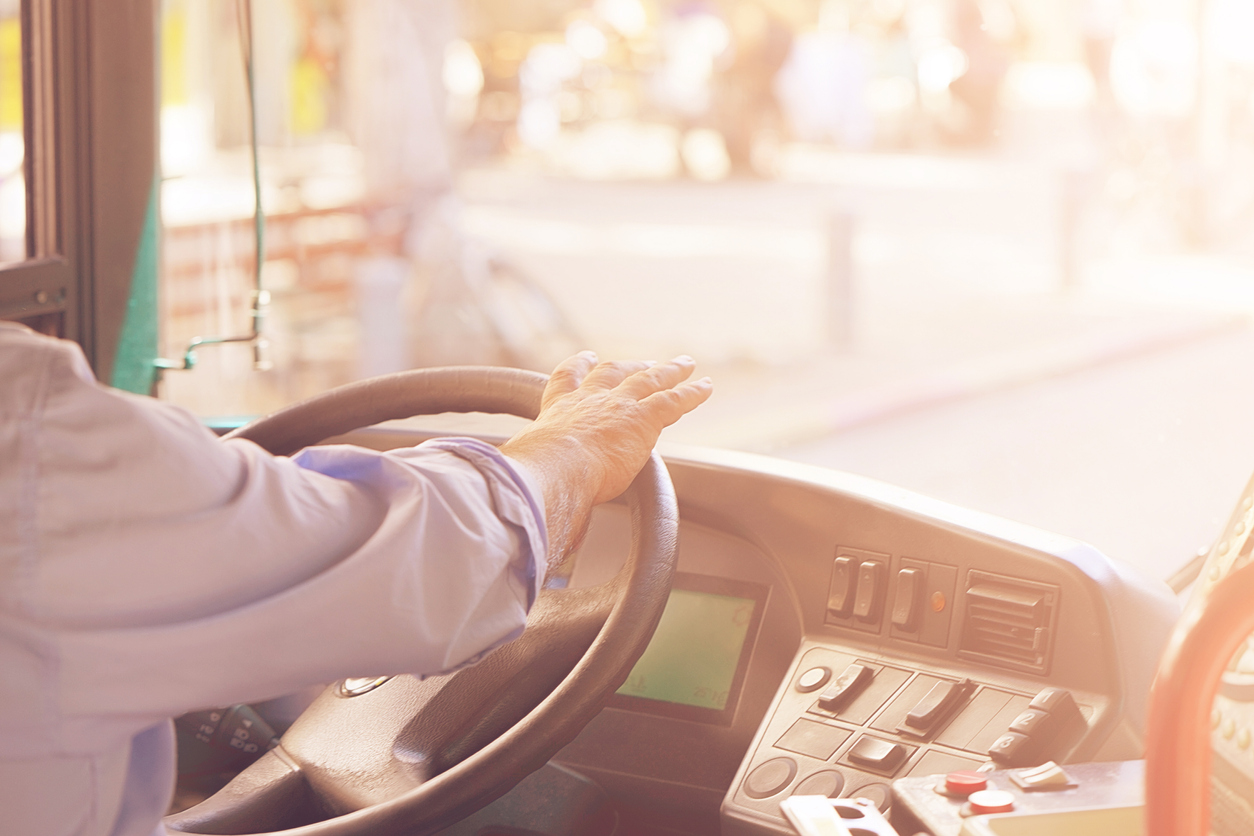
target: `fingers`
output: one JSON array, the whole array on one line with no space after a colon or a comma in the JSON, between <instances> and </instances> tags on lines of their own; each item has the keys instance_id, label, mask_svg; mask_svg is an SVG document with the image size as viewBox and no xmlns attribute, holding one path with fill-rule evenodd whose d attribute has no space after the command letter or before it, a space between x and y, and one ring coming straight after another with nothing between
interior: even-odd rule
<instances>
[{"instance_id":1,"label":"fingers","mask_svg":"<svg viewBox=\"0 0 1254 836\"><path fill-rule=\"evenodd\" d=\"M695 360L685 355L681 355L668 362L655 364L630 376L623 381L622 388L623 393L640 400L653 394L676 386L689 377L695 367Z\"/></svg>"},{"instance_id":2,"label":"fingers","mask_svg":"<svg viewBox=\"0 0 1254 836\"><path fill-rule=\"evenodd\" d=\"M634 361L611 361L599 364L587 375L584 382L590 387L612 389L616 387L629 377L650 368L656 364L646 361Z\"/></svg>"},{"instance_id":3,"label":"fingers","mask_svg":"<svg viewBox=\"0 0 1254 836\"><path fill-rule=\"evenodd\" d=\"M591 351L582 351L562 361L551 374L542 397L542 411L554 400L577 389L583 382L593 368L597 366L598 360L597 355Z\"/></svg>"},{"instance_id":4,"label":"fingers","mask_svg":"<svg viewBox=\"0 0 1254 836\"><path fill-rule=\"evenodd\" d=\"M612 389L645 405L662 427L668 425L707 399L713 390L710 378L684 383L695 368L695 361L685 354L663 363L644 361L614 361L598 363L595 353L586 350L564 361L552 373L543 398L543 406L579 389Z\"/></svg>"},{"instance_id":5,"label":"fingers","mask_svg":"<svg viewBox=\"0 0 1254 836\"><path fill-rule=\"evenodd\" d=\"M641 405L664 427L673 424L681 417L707 400L713 392L713 382L708 376L701 379L653 393L641 401Z\"/></svg>"}]
</instances>

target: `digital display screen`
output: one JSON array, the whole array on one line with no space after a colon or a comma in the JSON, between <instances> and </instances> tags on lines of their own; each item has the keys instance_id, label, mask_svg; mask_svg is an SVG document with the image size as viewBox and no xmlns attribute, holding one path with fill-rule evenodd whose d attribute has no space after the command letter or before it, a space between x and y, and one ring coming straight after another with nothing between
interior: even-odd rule
<instances>
[{"instance_id":1,"label":"digital display screen","mask_svg":"<svg viewBox=\"0 0 1254 836\"><path fill-rule=\"evenodd\" d=\"M655 635L610 704L653 713L729 724L765 603L765 586L679 572Z\"/></svg>"}]
</instances>

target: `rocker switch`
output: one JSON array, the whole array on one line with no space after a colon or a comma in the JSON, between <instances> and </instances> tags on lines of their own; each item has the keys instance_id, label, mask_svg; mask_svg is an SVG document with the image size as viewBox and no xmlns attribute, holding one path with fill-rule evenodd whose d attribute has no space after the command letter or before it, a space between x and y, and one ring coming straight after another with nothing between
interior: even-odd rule
<instances>
[{"instance_id":1,"label":"rocker switch","mask_svg":"<svg viewBox=\"0 0 1254 836\"><path fill-rule=\"evenodd\" d=\"M854 602L854 592L857 578L856 567L853 558L846 556L836 557L834 562L829 589L827 608L830 615L843 618L849 615Z\"/></svg>"},{"instance_id":2,"label":"rocker switch","mask_svg":"<svg viewBox=\"0 0 1254 836\"><path fill-rule=\"evenodd\" d=\"M863 621L874 622L878 620L881 613L883 597L884 564L877 561L863 561L858 567L853 612L854 616Z\"/></svg>"},{"instance_id":3,"label":"rocker switch","mask_svg":"<svg viewBox=\"0 0 1254 836\"><path fill-rule=\"evenodd\" d=\"M924 574L919 568L903 568L898 572L891 616L892 624L903 631L912 632L918 629L923 594Z\"/></svg>"},{"instance_id":4,"label":"rocker switch","mask_svg":"<svg viewBox=\"0 0 1254 836\"><path fill-rule=\"evenodd\" d=\"M821 693L818 702L819 706L828 711L839 712L841 708L860 693L870 682L874 676L874 671L871 667L853 662Z\"/></svg>"},{"instance_id":5,"label":"rocker switch","mask_svg":"<svg viewBox=\"0 0 1254 836\"><path fill-rule=\"evenodd\" d=\"M898 728L899 732L917 736L926 736L975 690L975 684L968 678L960 682L944 681L937 682L933 687L910 711L905 719L904 724Z\"/></svg>"}]
</instances>

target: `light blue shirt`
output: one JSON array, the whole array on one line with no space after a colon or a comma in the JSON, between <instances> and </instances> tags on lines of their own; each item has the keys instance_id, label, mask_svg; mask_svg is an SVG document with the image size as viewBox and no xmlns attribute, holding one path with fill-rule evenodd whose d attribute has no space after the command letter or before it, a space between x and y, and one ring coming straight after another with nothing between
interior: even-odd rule
<instances>
[{"instance_id":1,"label":"light blue shirt","mask_svg":"<svg viewBox=\"0 0 1254 836\"><path fill-rule=\"evenodd\" d=\"M96 383L78 347L0 322L0 831L45 836L146 836L158 832L173 789L174 763L170 718L194 709L269 699L312 684L377 673L431 673L455 668L518 635L545 575L547 544L540 490L524 469L489 445L472 439L442 439L386 454L348 446L312 447L291 458L273 457L248 441L221 442L189 413L169 404L112 390Z\"/></svg>"}]
</instances>

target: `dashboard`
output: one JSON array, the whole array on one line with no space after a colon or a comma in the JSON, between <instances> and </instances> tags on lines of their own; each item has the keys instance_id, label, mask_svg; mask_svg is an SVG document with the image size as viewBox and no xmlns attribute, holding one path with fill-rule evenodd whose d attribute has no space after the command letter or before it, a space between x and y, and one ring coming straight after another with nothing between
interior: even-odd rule
<instances>
[{"instance_id":1,"label":"dashboard","mask_svg":"<svg viewBox=\"0 0 1254 836\"><path fill-rule=\"evenodd\" d=\"M995 766L1140 758L1146 697L1162 647L1179 613L1167 586L1142 579L1081 543L924 498L860 477L743 454L692 448L663 450L681 505L679 573L667 612L652 643L615 699L556 760L593 779L622 804L643 804L657 821L686 821L694 832L749 834L791 833L779 803L793 793L867 797L887 811L895 778ZM623 506L600 508L570 577L572 585L593 584L613 574L625 555L629 520ZM702 597L719 601L706 616L695 615ZM712 697L717 705L693 706Z\"/></svg>"},{"instance_id":2,"label":"dashboard","mask_svg":"<svg viewBox=\"0 0 1254 836\"><path fill-rule=\"evenodd\" d=\"M661 449L680 501L678 573L657 633L619 691L552 763L592 781L641 831L738 836L794 833L780 811L780 802L794 793L867 798L889 813L893 780L990 765L1002 769L1051 759L1063 763L1142 758L1147 697L1163 647L1180 613L1176 599L1165 584L1147 580L1076 541L940 502L850 474L731 451L664 445ZM597 509L587 537L558 585L593 586L613 576L626 558L631 535L628 507L612 502ZM416 443L425 432L382 425L339 439L380 449ZM909 833L908 809L895 814Z\"/></svg>"}]
</instances>

